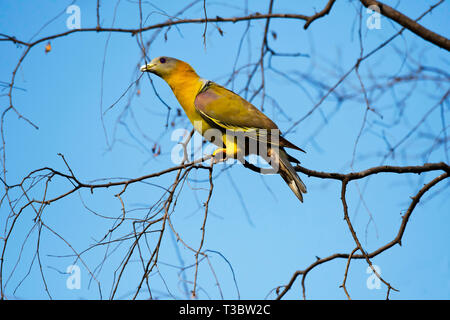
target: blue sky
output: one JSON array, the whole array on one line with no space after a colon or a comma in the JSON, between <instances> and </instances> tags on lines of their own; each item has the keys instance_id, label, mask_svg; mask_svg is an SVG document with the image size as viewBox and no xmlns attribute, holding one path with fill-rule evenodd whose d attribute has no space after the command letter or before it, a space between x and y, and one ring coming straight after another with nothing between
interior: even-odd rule
<instances>
[{"instance_id":1,"label":"blue sky","mask_svg":"<svg viewBox=\"0 0 450 320\"><path fill-rule=\"evenodd\" d=\"M134 86L104 117L104 128L100 115L119 98L139 75L140 51L135 38L125 33L79 32L51 41L52 51L45 53L45 42L30 51L17 73L13 101L17 109L40 128L35 129L10 111L4 120L8 184L17 183L32 170L43 167L66 171L64 163L57 154L62 153L79 179L86 182L101 178L136 177L171 167L170 153L176 143L169 138L174 129L192 129L184 115L177 116L178 103L167 85L160 78L152 77L158 93L172 109L169 120L174 125L165 128L167 109L156 96L146 76L139 83L139 96ZM214 191L210 204L204 248L210 251L210 260L225 298L264 299L273 288L287 283L295 271L309 266L317 258L340 252L351 252L355 246L343 217L339 183L301 176L309 190L301 205L279 176L260 176L238 165L227 167L222 164L215 167ZM357 1L338 1L329 16L315 22L305 32L302 21L271 20L270 46L278 52L303 53L304 57L273 57L272 65L298 81L293 83L271 70L266 70L266 89L265 112L286 132L291 122L300 119L318 102L325 92L300 79L302 73L331 86L354 64L359 55ZM441 192L417 207L407 227L402 247L396 246L373 259L385 279L401 292L391 294L392 299L450 299L449 210L449 191L443 182L434 189ZM287 135L289 140L307 150L306 154L292 152L306 168L322 171L349 172L356 138L361 127L365 108L363 96L339 104L331 94L316 112ZM360 238L369 252L394 238L411 197L437 173L420 175L382 174L349 186L348 199L350 215ZM438 87L425 81L411 91L411 85L402 85L377 99L375 107L384 117L369 112L366 129L361 136L353 169L360 170L381 164L387 140L394 144L407 134L448 89L447 82ZM202 37L204 26L199 24L181 25L162 32L151 45L148 56L168 55L189 62L202 77L224 84L233 68L241 39L247 23L220 23L221 36L214 24L208 24L205 46ZM79 252L101 239L115 222L90 212L112 217L121 217L121 204L115 196L121 189L83 190L45 208L43 219ZM75 259L70 247L51 231L43 229L40 242L41 262L51 297L62 299L96 299L100 297L98 287L83 264ZM6 249L5 278L17 266L6 287L6 297L48 299L35 255L38 232L33 227L34 211L25 210ZM406 32L362 64L360 71L364 80L371 84L370 75L383 82L389 76L406 74L414 68L406 56L443 70L448 70L448 56L444 51ZM4 1L0 2L0 32L27 41L48 21L62 13L42 30L34 39L67 31L65 9L72 1ZM167 232L163 239L158 272L150 277L154 298L186 298L185 286L191 290L193 275L193 267L180 275L180 265L188 266L195 262L193 254ZM172 219L174 227L186 242L196 247L200 241L203 210L209 187L207 171L192 172L179 197ZM320 266L309 273L306 280L308 299L346 299L341 287L346 261L336 260ZM395 165L421 165L425 160L417 155L433 142L424 138L424 130L437 136L449 119L447 102L442 108L447 120L442 124L439 108L428 117L424 127L411 135L394 158L390 157L383 163ZM140 184L130 186L124 197L129 217L142 218L163 193L159 186ZM351 265L347 285L351 297L363 299L384 299L387 288L369 290L367 286L367 263L355 260ZM114 273L131 242L127 241L117 248L113 245L98 277L103 298L109 298ZM238 66L257 61L260 51L264 20L252 22L239 57ZM367 13L363 10L362 36L365 54L397 32L399 27L382 18L380 31L365 28ZM167 1L142 5L149 25L163 21L186 5L185 1ZM8 82L24 48L2 41L1 81ZM207 262L203 260L199 269L199 297L217 299L222 297ZM142 268L136 255L127 268L116 297L126 299L132 296ZM139 12L136 3L121 1L114 26L126 28L139 27ZM448 2L420 21L429 29L448 37ZM311 13L322 8L326 1L303 2L275 1L274 12ZM233 7L207 1L208 16L241 16L246 2ZM81 11L81 28L96 27L95 1L75 1ZM397 9L414 18L429 8L429 1L399 1ZM81 267L81 289L68 290L66 268L74 263ZM101 247L82 254L91 272L102 262L106 248ZM101 26L112 26L115 1L103 2L101 8ZM49 196L56 196L71 187L66 181L55 179L48 190ZM405 98L404 114L397 125L389 127L398 117L398 109L394 108L394 93ZM181 16L190 18L204 17L201 0ZM249 12L267 12L268 1L248 1ZM174 173L148 181L167 188L173 181ZM429 157L428 162L446 161L444 148L437 148ZM285 298L301 299L300 278ZM4 202L0 208L2 237L9 208ZM244 72L232 86L237 93L242 89L247 78ZM347 90L357 87L358 80L354 73L344 82ZM121 227L113 237L119 237L131 232L132 223ZM155 144L161 147L161 154L155 157L151 151ZM357 186L364 190L365 206L361 204ZM30 194L42 198L42 185ZM260 82L259 71L251 88L256 89ZM0 105L3 110L9 101L2 95ZM153 31L143 34L144 42L152 37ZM258 97L251 101L258 107L262 100ZM138 298L149 298L144 289ZM369 223L369 211L376 223ZM149 237L149 244L154 244L155 238ZM273 101L283 108L280 113ZM396 50L409 53L397 55Z\"/></svg>"}]
</instances>

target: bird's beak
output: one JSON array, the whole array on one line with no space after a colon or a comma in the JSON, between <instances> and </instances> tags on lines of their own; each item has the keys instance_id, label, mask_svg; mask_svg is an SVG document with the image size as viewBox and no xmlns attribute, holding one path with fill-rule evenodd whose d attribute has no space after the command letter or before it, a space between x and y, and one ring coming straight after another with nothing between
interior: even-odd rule
<instances>
[{"instance_id":1,"label":"bird's beak","mask_svg":"<svg viewBox=\"0 0 450 320\"><path fill-rule=\"evenodd\" d=\"M141 66L140 71L143 72L152 72L152 68L157 64L150 64L152 63L145 65Z\"/></svg>"}]
</instances>

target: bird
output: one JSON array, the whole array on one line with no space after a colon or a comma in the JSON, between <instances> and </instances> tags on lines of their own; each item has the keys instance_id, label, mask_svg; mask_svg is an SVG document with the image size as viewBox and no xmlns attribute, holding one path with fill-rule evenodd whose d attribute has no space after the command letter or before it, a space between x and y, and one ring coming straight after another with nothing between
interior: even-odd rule
<instances>
[{"instance_id":1,"label":"bird","mask_svg":"<svg viewBox=\"0 0 450 320\"><path fill-rule=\"evenodd\" d=\"M279 173L298 199L303 202L303 194L307 193L307 189L290 162L300 163L297 159L288 154L285 148L306 152L283 137L277 125L259 109L234 92L212 81L201 78L189 64L181 60L165 56L158 56L140 68L140 72L149 72L160 77L168 84L184 111L196 130L208 140L219 147L212 154L213 162L219 162L231 158L237 158L251 154L257 154L270 163L274 170L272 172ZM259 143L256 150L248 147L254 142ZM237 137L244 138L240 141Z\"/></svg>"}]
</instances>

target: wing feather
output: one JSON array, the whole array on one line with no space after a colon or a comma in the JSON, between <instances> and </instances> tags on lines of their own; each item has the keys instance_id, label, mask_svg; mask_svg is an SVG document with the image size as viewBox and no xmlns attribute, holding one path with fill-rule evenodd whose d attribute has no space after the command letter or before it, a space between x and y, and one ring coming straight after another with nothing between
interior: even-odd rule
<instances>
[{"instance_id":1,"label":"wing feather","mask_svg":"<svg viewBox=\"0 0 450 320\"><path fill-rule=\"evenodd\" d=\"M277 125L262 112L240 96L229 90L209 80L196 96L194 103L196 110L205 120L223 130L228 130L243 133L248 137L260 141L269 141L272 145L274 143L270 137L271 130L278 130ZM280 135L279 140L279 145L303 151L282 137Z\"/></svg>"}]
</instances>

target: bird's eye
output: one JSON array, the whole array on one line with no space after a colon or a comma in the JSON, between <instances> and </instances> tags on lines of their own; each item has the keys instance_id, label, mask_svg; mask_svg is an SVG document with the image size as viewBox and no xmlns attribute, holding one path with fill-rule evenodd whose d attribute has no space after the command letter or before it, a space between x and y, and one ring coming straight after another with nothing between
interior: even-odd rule
<instances>
[{"instance_id":1,"label":"bird's eye","mask_svg":"<svg viewBox=\"0 0 450 320\"><path fill-rule=\"evenodd\" d=\"M164 58L160 58L160 63L165 63L166 61L166 59Z\"/></svg>"}]
</instances>

